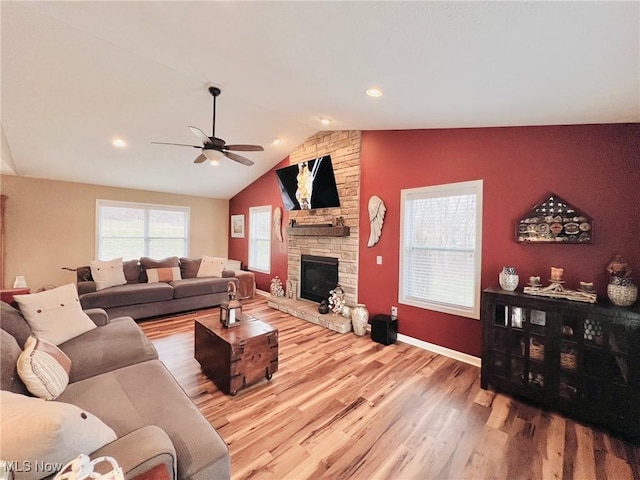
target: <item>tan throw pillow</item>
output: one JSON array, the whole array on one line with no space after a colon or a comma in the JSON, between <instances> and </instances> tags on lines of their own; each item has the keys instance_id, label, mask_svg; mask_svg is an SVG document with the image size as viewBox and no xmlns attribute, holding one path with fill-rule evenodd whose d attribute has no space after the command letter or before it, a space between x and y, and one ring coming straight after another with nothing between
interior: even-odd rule
<instances>
[{"instance_id":1,"label":"tan throw pillow","mask_svg":"<svg viewBox=\"0 0 640 480\"><path fill-rule=\"evenodd\" d=\"M221 277L226 262L226 258L214 257L210 257L203 254L202 260L196 277Z\"/></svg>"},{"instance_id":2,"label":"tan throw pillow","mask_svg":"<svg viewBox=\"0 0 640 480\"><path fill-rule=\"evenodd\" d=\"M95 323L83 312L79 301L76 288L73 283L53 289L33 294L15 296L15 300L18 304L25 319L31 328L33 335L39 338L44 338L55 345L59 345L96 327Z\"/></svg>"},{"instance_id":3,"label":"tan throw pillow","mask_svg":"<svg viewBox=\"0 0 640 480\"><path fill-rule=\"evenodd\" d=\"M25 348L19 357L17 363L18 374L30 393L46 400L52 400L58 397L64 390L68 384L71 361L57 346L45 340L30 336L25 343Z\"/></svg>"},{"instance_id":4,"label":"tan throw pillow","mask_svg":"<svg viewBox=\"0 0 640 480\"><path fill-rule=\"evenodd\" d=\"M237 260L227 259L225 265L224 269L226 270L235 271L241 271L241 261Z\"/></svg>"},{"instance_id":5,"label":"tan throw pillow","mask_svg":"<svg viewBox=\"0 0 640 480\"><path fill-rule=\"evenodd\" d=\"M180 267L166 267L164 268L160 268L150 269L146 270L147 275L148 279L148 283L170 282L176 280L180 280L181 278Z\"/></svg>"},{"instance_id":6,"label":"tan throw pillow","mask_svg":"<svg viewBox=\"0 0 640 480\"><path fill-rule=\"evenodd\" d=\"M122 257L121 257L108 261L90 261L91 274L96 285L96 290L99 290L118 285L123 285L127 283L124 273Z\"/></svg>"},{"instance_id":7,"label":"tan throw pillow","mask_svg":"<svg viewBox=\"0 0 640 480\"><path fill-rule=\"evenodd\" d=\"M27 471L16 472L16 480L36 480L51 475L50 471L35 468L36 462L40 465L49 465L58 464L62 467L82 453L88 455L107 444L113 442L117 437L113 430L94 415L71 404L60 402L53 402L5 391L0 391L0 428L2 432L2 442L0 446L0 459L20 465L31 465L35 467Z\"/></svg>"}]
</instances>

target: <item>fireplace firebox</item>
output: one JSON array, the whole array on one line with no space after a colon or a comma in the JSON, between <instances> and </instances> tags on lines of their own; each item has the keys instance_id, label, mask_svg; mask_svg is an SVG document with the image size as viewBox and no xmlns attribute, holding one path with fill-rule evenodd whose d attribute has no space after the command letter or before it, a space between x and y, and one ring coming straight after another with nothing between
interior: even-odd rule
<instances>
[{"instance_id":1,"label":"fireplace firebox","mask_svg":"<svg viewBox=\"0 0 640 480\"><path fill-rule=\"evenodd\" d=\"M338 280L338 258L309 255L302 254L301 257L301 276L300 297L306 299L318 302L329 299L329 291L336 287Z\"/></svg>"}]
</instances>

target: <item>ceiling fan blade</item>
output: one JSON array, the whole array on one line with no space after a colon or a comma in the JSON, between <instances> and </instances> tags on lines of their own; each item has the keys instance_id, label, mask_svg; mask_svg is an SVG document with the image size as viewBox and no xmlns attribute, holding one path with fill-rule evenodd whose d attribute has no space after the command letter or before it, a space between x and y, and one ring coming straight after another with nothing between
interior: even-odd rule
<instances>
[{"instance_id":1,"label":"ceiling fan blade","mask_svg":"<svg viewBox=\"0 0 640 480\"><path fill-rule=\"evenodd\" d=\"M203 145L206 145L211 143L211 141L207 135L198 128L196 127L190 126L188 127L194 135L195 136L201 141Z\"/></svg>"},{"instance_id":2,"label":"ceiling fan blade","mask_svg":"<svg viewBox=\"0 0 640 480\"><path fill-rule=\"evenodd\" d=\"M230 152L224 151L223 150L223 154L230 159L245 165L250 166L254 164L254 162L246 158L236 154Z\"/></svg>"},{"instance_id":3,"label":"ceiling fan blade","mask_svg":"<svg viewBox=\"0 0 640 480\"><path fill-rule=\"evenodd\" d=\"M264 151L264 148L262 146L254 145L249 145L237 144L235 145L225 145L223 148L226 150L241 151Z\"/></svg>"},{"instance_id":4,"label":"ceiling fan blade","mask_svg":"<svg viewBox=\"0 0 640 480\"><path fill-rule=\"evenodd\" d=\"M196 148L203 148L200 146L191 145L185 144L174 143L160 142L149 142L152 144L172 145L179 146L184 146Z\"/></svg>"},{"instance_id":5,"label":"ceiling fan blade","mask_svg":"<svg viewBox=\"0 0 640 480\"><path fill-rule=\"evenodd\" d=\"M207 159L207 158L204 154L200 154L194 161L194 163L202 163L206 161Z\"/></svg>"}]
</instances>

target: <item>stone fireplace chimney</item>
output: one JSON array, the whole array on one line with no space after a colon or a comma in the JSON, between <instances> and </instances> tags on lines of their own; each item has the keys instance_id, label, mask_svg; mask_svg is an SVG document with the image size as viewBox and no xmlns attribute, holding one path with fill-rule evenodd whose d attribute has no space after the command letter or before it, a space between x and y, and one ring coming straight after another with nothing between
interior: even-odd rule
<instances>
[{"instance_id":1,"label":"stone fireplace chimney","mask_svg":"<svg viewBox=\"0 0 640 480\"><path fill-rule=\"evenodd\" d=\"M354 306L357 302L359 223L360 165L361 131L331 131L318 133L307 140L290 154L290 163L295 164L330 154L334 171L341 207L310 210L289 211L289 218L300 224L321 224L334 223L337 217L343 217L345 226L350 227L350 235L344 237L322 236L297 236L289 235L287 279L301 283L301 255L308 255L338 258L338 282L344 290L346 303Z\"/></svg>"}]
</instances>

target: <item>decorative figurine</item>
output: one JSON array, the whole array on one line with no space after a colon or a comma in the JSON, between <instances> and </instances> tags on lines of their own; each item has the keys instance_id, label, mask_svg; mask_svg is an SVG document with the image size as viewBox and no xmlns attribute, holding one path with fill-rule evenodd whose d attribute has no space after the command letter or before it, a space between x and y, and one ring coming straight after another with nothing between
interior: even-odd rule
<instances>
[{"instance_id":1,"label":"decorative figurine","mask_svg":"<svg viewBox=\"0 0 640 480\"><path fill-rule=\"evenodd\" d=\"M330 290L329 304L333 312L338 314L342 314L343 307L345 306L344 295L344 291L339 284L332 290Z\"/></svg>"},{"instance_id":2,"label":"decorative figurine","mask_svg":"<svg viewBox=\"0 0 640 480\"><path fill-rule=\"evenodd\" d=\"M270 286L270 292L272 296L276 296L281 297L285 295L281 280L280 280L278 276L275 276L272 280Z\"/></svg>"}]
</instances>

